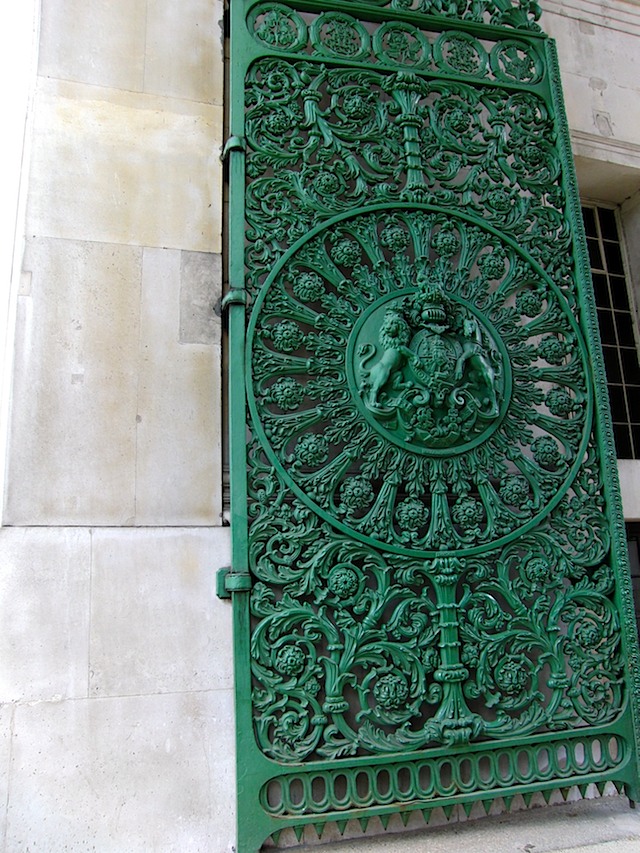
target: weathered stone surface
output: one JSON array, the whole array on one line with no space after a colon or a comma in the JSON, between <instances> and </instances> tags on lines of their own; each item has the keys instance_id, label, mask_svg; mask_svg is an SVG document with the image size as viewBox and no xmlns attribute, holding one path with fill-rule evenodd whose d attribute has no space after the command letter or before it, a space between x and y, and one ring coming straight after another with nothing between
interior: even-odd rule
<instances>
[{"instance_id":1,"label":"weathered stone surface","mask_svg":"<svg viewBox=\"0 0 640 853\"><path fill-rule=\"evenodd\" d=\"M621 162L613 162L605 160L610 147L599 143L594 137L578 136L574 135L573 142L574 152L581 151L585 154L575 154L574 159L581 197L585 200L603 201L619 204L629 198L629 194L635 192L635 188L640 188L640 145L635 148L624 146L618 146Z\"/></svg>"},{"instance_id":2,"label":"weathered stone surface","mask_svg":"<svg viewBox=\"0 0 640 853\"><path fill-rule=\"evenodd\" d=\"M220 407L214 402L220 399L220 346L180 343L181 309L181 253L173 250L145 249L143 261L137 425L136 493L136 524L221 524L221 472ZM220 284L210 278L207 284L219 291ZM214 329L219 327L219 319L215 318Z\"/></svg>"},{"instance_id":3,"label":"weathered stone surface","mask_svg":"<svg viewBox=\"0 0 640 853\"><path fill-rule=\"evenodd\" d=\"M205 853L231 853L234 832L230 795L234 788L231 725L233 704L231 690L197 693L70 701L17 706L15 716L6 840L6 851L28 850L113 853Z\"/></svg>"},{"instance_id":4,"label":"weathered stone surface","mask_svg":"<svg viewBox=\"0 0 640 853\"><path fill-rule=\"evenodd\" d=\"M180 342L184 344L219 344L221 339L221 299L222 281L221 256L208 253L181 252L180 286Z\"/></svg>"},{"instance_id":5,"label":"weathered stone surface","mask_svg":"<svg viewBox=\"0 0 640 853\"><path fill-rule=\"evenodd\" d=\"M222 1L217 0L184 0L179 4L166 0L154 0L153 4L140 0L112 0L108 3L100 2L68 0L63 3L42 3L39 72L42 76L89 83L105 87L164 95L209 103L222 103L223 84Z\"/></svg>"},{"instance_id":6,"label":"weathered stone surface","mask_svg":"<svg viewBox=\"0 0 640 853\"><path fill-rule=\"evenodd\" d=\"M89 600L91 549L90 531L79 529L0 528L0 661L0 702L49 700L53 698L82 697L87 696L89 636Z\"/></svg>"},{"instance_id":7,"label":"weathered stone surface","mask_svg":"<svg viewBox=\"0 0 640 853\"><path fill-rule=\"evenodd\" d=\"M147 23L146 55L144 77L144 90L148 92L211 103L221 104L223 95L223 57L222 0L183 0L179 3L169 0L157 0L148 6Z\"/></svg>"},{"instance_id":8,"label":"weathered stone surface","mask_svg":"<svg viewBox=\"0 0 640 853\"><path fill-rule=\"evenodd\" d=\"M624 516L627 521L636 521L640 520L640 460L618 460L618 468L622 498Z\"/></svg>"},{"instance_id":9,"label":"weathered stone surface","mask_svg":"<svg viewBox=\"0 0 640 853\"><path fill-rule=\"evenodd\" d=\"M574 140L582 134L593 136L595 140L611 140L614 146L616 142L626 142L632 147L627 156L635 160L637 156L636 148L640 130L640 118L637 107L640 90L640 78L638 66L637 34L632 34L619 25L607 26L607 20L602 18L598 26L561 14L545 12L542 22L544 29L556 40L568 119ZM625 151L619 149L613 162L625 162ZM583 155L588 152L577 150Z\"/></svg>"},{"instance_id":10,"label":"weathered stone surface","mask_svg":"<svg viewBox=\"0 0 640 853\"><path fill-rule=\"evenodd\" d=\"M19 297L5 523L16 524L124 524L135 515L135 418L138 381L137 370L142 251L134 247L49 239L33 239L29 244L23 265L31 274L31 290Z\"/></svg>"},{"instance_id":11,"label":"weathered stone surface","mask_svg":"<svg viewBox=\"0 0 640 853\"><path fill-rule=\"evenodd\" d=\"M211 403L220 397L220 344L181 344L181 254L178 250L139 249L124 246L61 240L39 239L31 240L25 259L30 285L20 297L5 522L13 524L220 524L221 508L220 408ZM190 299L206 299L206 287L220 290L212 275L197 277L210 255L186 255L193 260L182 278L192 279ZM192 335L219 339L220 319L214 315L210 326L191 322ZM206 309L196 306L200 318Z\"/></svg>"},{"instance_id":12,"label":"weathered stone surface","mask_svg":"<svg viewBox=\"0 0 640 853\"><path fill-rule=\"evenodd\" d=\"M230 603L215 597L215 571L229 561L229 530L219 528L207 530L98 530L93 532L93 562L91 596L90 695L103 696L163 693L231 687L232 632Z\"/></svg>"},{"instance_id":13,"label":"weathered stone surface","mask_svg":"<svg viewBox=\"0 0 640 853\"><path fill-rule=\"evenodd\" d=\"M634 111L640 91L613 84L610 86L601 78L586 77L564 69L562 80L567 100L567 112L571 130L585 132L601 138L627 141L633 144L637 141L638 123Z\"/></svg>"},{"instance_id":14,"label":"weathered stone surface","mask_svg":"<svg viewBox=\"0 0 640 853\"><path fill-rule=\"evenodd\" d=\"M94 2L90 0L65 0L65 2L42 2L39 63L39 73L44 76L92 83L100 86L120 88L134 91L141 90L144 78L147 0L110 0L106 2Z\"/></svg>"},{"instance_id":15,"label":"weathered stone surface","mask_svg":"<svg viewBox=\"0 0 640 853\"><path fill-rule=\"evenodd\" d=\"M14 710L14 706L10 704L0 705L0 838L4 839L6 831L6 815L8 795L8 789L10 762L10 757L11 735Z\"/></svg>"},{"instance_id":16,"label":"weathered stone surface","mask_svg":"<svg viewBox=\"0 0 640 853\"><path fill-rule=\"evenodd\" d=\"M535 808L508 815L494 816L478 820L464 820L460 809L460 819L443 826L424 828L417 832L402 832L400 823L396 831L377 838L363 838L355 821L346 828L344 840L321 846L325 853L395 853L401 849L404 853L459 853L463 851L477 851L481 853L511 853L526 851L538 853L631 853L637 850L640 839L640 814L630 810L625 798L607 796L603 799ZM312 842L298 850L307 853L318 848L310 831L305 837ZM545 803L540 796L540 806Z\"/></svg>"},{"instance_id":17,"label":"weathered stone surface","mask_svg":"<svg viewBox=\"0 0 640 853\"><path fill-rule=\"evenodd\" d=\"M222 142L222 108L190 101L107 89L81 84L41 79L36 100L28 216L31 233L64 238L213 252L220 252L221 212L221 165L218 159Z\"/></svg>"}]
</instances>

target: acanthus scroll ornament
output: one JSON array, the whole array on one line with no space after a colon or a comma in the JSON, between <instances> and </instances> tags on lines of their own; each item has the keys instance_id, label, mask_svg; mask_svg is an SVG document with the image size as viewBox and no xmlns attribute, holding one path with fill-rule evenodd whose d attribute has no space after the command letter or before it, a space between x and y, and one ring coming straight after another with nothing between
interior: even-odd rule
<instances>
[{"instance_id":1,"label":"acanthus scroll ornament","mask_svg":"<svg viewBox=\"0 0 640 853\"><path fill-rule=\"evenodd\" d=\"M337 527L382 546L428 554L490 547L541 519L561 498L582 458L590 402L582 378L586 360L584 344L565 300L521 250L477 223L414 204L412 209L383 206L340 218L302 242L274 271L256 303L250 326L253 338L250 360L255 420L273 464L299 498Z\"/></svg>"},{"instance_id":2,"label":"acanthus scroll ornament","mask_svg":"<svg viewBox=\"0 0 640 853\"><path fill-rule=\"evenodd\" d=\"M585 246L581 245L569 142L552 44L536 31L537 3L526 0L374 0L354 5L338 0L323 7L258 1L231 5L235 59L245 76L245 122L234 104L232 128L246 143L231 173L233 192L244 193L244 244L232 204L230 266L246 289L246 328L237 306L230 321L231 457L238 463L246 436L246 470L232 471L234 557L253 584L234 595L239 710L239 815L267 817L275 845L285 826L301 837L305 825L369 817L495 797L508 789L526 794L560 785L615 779L637 793L637 762L631 761L640 689L625 674L625 661L638 661L624 561L603 384L593 373L599 362ZM264 822L251 836L256 850L267 835Z\"/></svg>"}]
</instances>

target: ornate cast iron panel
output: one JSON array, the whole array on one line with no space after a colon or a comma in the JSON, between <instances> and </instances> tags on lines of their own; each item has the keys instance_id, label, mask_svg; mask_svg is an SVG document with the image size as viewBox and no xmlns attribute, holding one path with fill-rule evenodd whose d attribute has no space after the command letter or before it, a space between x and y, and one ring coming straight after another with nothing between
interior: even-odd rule
<instances>
[{"instance_id":1,"label":"ornate cast iron panel","mask_svg":"<svg viewBox=\"0 0 640 853\"><path fill-rule=\"evenodd\" d=\"M602 363L554 47L537 27L538 6L500 0L447 4L432 0L355 3L232 3L229 291L233 565L225 584L233 598L237 697L239 853L248 853L288 828L301 838L306 826L369 821L431 810L511 798L611 781L638 798L637 719L639 663Z\"/></svg>"}]
</instances>

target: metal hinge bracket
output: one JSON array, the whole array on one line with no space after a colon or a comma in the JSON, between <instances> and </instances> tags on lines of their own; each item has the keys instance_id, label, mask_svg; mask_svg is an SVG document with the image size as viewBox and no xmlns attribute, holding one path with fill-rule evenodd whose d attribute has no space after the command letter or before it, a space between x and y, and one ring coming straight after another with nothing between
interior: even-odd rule
<instances>
[{"instance_id":1,"label":"metal hinge bracket","mask_svg":"<svg viewBox=\"0 0 640 853\"><path fill-rule=\"evenodd\" d=\"M251 576L247 573L241 573L233 572L230 567L223 567L218 570L216 574L216 594L219 599L230 599L233 592L244 591L250 590L252 585L251 580Z\"/></svg>"},{"instance_id":2,"label":"metal hinge bracket","mask_svg":"<svg viewBox=\"0 0 640 853\"><path fill-rule=\"evenodd\" d=\"M224 162L232 151L240 151L244 152L246 150L245 141L243 137L232 135L225 142L220 159Z\"/></svg>"},{"instance_id":3,"label":"metal hinge bracket","mask_svg":"<svg viewBox=\"0 0 640 853\"><path fill-rule=\"evenodd\" d=\"M236 288L232 287L222 299L221 306L223 312L227 310L231 304L240 304L245 305L247 301L246 291L241 288Z\"/></svg>"}]
</instances>

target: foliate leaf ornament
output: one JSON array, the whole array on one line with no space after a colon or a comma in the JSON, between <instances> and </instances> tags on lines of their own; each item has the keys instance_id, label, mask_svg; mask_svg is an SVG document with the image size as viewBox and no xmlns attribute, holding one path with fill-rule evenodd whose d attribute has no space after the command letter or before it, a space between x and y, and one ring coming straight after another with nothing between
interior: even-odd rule
<instances>
[{"instance_id":1,"label":"foliate leaf ornament","mask_svg":"<svg viewBox=\"0 0 640 853\"><path fill-rule=\"evenodd\" d=\"M239 853L248 853L289 827L300 840L306 826L379 816L504 797L611 780L637 798L639 666L602 362L553 44L539 31L537 4L496 0L448 5L427 0L396 0L354 4L231 3L231 132L244 142L230 154L230 434L233 565L226 584L233 595L237 702Z\"/></svg>"}]
</instances>

